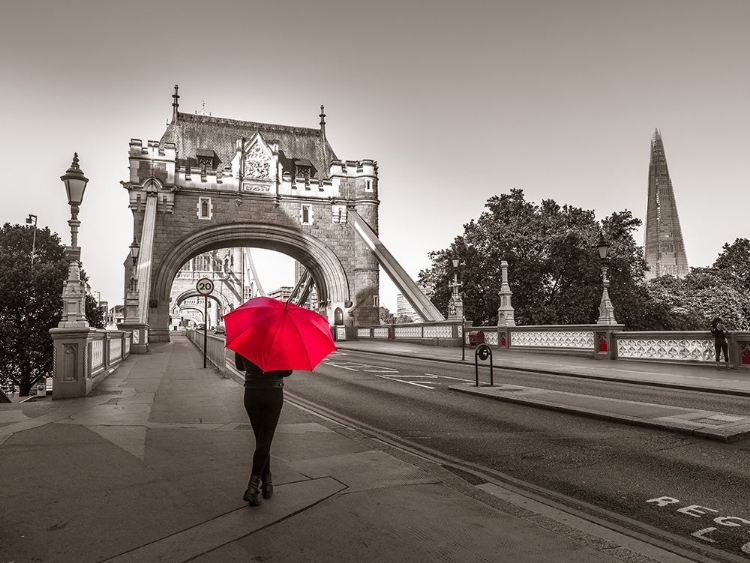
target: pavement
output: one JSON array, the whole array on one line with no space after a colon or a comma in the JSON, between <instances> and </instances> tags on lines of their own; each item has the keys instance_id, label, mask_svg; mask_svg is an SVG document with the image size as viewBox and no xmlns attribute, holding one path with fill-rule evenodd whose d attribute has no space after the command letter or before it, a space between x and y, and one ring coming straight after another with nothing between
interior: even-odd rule
<instances>
[{"instance_id":1,"label":"pavement","mask_svg":"<svg viewBox=\"0 0 750 563\"><path fill-rule=\"evenodd\" d=\"M242 402L243 389L237 381L215 368L202 369L202 356L184 336L173 336L173 342L153 345L147 355L132 355L86 398L59 400L43 399L0 406L0 563L42 562L261 562L491 562L632 563L710 561L711 557L688 555L684 547L628 531L529 494L509 484L487 481L470 483L445 467L286 402L271 452L276 495L253 508L241 500L248 478L254 439ZM296 371L287 384L292 392L295 378L316 376Z\"/></svg>"},{"instance_id":2,"label":"pavement","mask_svg":"<svg viewBox=\"0 0 750 563\"><path fill-rule=\"evenodd\" d=\"M480 361L480 385L464 384L450 386L452 390L487 398L635 425L656 428L724 442L737 441L750 435L750 417L705 410L625 400L522 386L502 384L501 372L495 373L495 386L489 386L489 361ZM648 362L600 360L586 357L529 351L505 351L495 349L491 358L493 369L502 369L578 377L599 380L743 396L750 396L750 369L718 370L711 366ZM475 350L467 348L462 352L461 348L428 346L412 343L377 340L339 341L336 345L342 350L355 350L407 357L414 357L463 364L475 364Z\"/></svg>"}]
</instances>

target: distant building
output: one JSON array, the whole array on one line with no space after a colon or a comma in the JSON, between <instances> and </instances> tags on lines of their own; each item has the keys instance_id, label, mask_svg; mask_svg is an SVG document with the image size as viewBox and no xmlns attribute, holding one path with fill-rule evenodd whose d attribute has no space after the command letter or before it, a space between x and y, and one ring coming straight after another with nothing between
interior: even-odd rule
<instances>
[{"instance_id":1,"label":"distant building","mask_svg":"<svg viewBox=\"0 0 750 563\"><path fill-rule=\"evenodd\" d=\"M294 288L289 286L283 286L268 293L269 297L282 301L287 301L290 297Z\"/></svg>"},{"instance_id":2,"label":"distant building","mask_svg":"<svg viewBox=\"0 0 750 563\"><path fill-rule=\"evenodd\" d=\"M115 327L119 324L124 322L124 305L116 305L109 309L107 314L106 323L108 327Z\"/></svg>"},{"instance_id":3,"label":"distant building","mask_svg":"<svg viewBox=\"0 0 750 563\"><path fill-rule=\"evenodd\" d=\"M397 294L396 299L396 303L397 307L396 314L397 318L403 317L405 316L410 318L415 321L419 320L420 318L415 312L413 308L409 303L403 294Z\"/></svg>"},{"instance_id":4,"label":"distant building","mask_svg":"<svg viewBox=\"0 0 750 563\"><path fill-rule=\"evenodd\" d=\"M649 169L648 200L645 236L645 248L646 260L650 270L646 272L646 279L651 279L665 275L683 277L688 274L689 270L674 193L667 165L664 147L660 131L657 129L652 137Z\"/></svg>"}]
</instances>

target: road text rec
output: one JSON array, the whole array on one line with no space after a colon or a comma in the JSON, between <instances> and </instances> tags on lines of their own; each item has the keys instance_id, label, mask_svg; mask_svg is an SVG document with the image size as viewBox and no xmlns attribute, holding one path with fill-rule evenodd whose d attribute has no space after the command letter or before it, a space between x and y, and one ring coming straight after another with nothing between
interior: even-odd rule
<instances>
[{"instance_id":1,"label":"road text rec","mask_svg":"<svg viewBox=\"0 0 750 563\"><path fill-rule=\"evenodd\" d=\"M750 520L733 516L718 516L714 517L714 514L719 514L719 511L706 507L694 504L677 508L673 505L679 505L681 501L672 497L664 496L647 500L646 503L654 504L658 507L665 507L676 508L677 512L699 519L706 517L712 519L713 523L728 528L737 528L743 526L750 527ZM715 526L711 526L700 529L690 535L694 537L710 543L718 543L710 537L714 532L721 529ZM743 553L750 554L750 541L740 547Z\"/></svg>"}]
</instances>

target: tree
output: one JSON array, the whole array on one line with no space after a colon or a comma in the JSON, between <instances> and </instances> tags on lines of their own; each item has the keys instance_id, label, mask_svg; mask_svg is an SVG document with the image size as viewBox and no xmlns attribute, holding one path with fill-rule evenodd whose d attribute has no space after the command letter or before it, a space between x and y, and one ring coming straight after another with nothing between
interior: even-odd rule
<instances>
[{"instance_id":1,"label":"tree","mask_svg":"<svg viewBox=\"0 0 750 563\"><path fill-rule=\"evenodd\" d=\"M722 251L713 265L717 270L732 280L732 285L747 292L750 292L750 240L743 238L738 238L732 244L726 243L723 247Z\"/></svg>"},{"instance_id":2,"label":"tree","mask_svg":"<svg viewBox=\"0 0 750 563\"><path fill-rule=\"evenodd\" d=\"M466 316L476 324L496 324L502 278L501 261L508 261L516 320L520 324L585 324L595 322L602 291L601 266L596 247L600 227L611 245L609 266L610 292L618 318L623 317L629 325L639 328L648 316L645 311L650 298L644 287L645 262L642 251L635 243L632 232L642 223L628 211L614 213L598 224L592 211L545 200L539 205L526 201L522 190L514 189L510 193L491 197L479 218L464 225L464 233L456 237L449 248L431 252L432 267L419 273L419 282L434 289L432 300L440 310L446 311L451 292L449 285L453 277L451 260L456 257L463 263L458 272L463 291ZM638 310L632 311L631 300L635 300Z\"/></svg>"},{"instance_id":3,"label":"tree","mask_svg":"<svg viewBox=\"0 0 750 563\"><path fill-rule=\"evenodd\" d=\"M663 276L650 281L648 290L655 301L663 304L666 314L662 317L664 321L663 330L706 330L714 317L721 317L732 330L750 330L750 294L736 278L719 268L693 268L689 274L682 279L669 276Z\"/></svg>"},{"instance_id":4,"label":"tree","mask_svg":"<svg viewBox=\"0 0 750 563\"><path fill-rule=\"evenodd\" d=\"M105 329L105 315L104 310L100 309L96 301L92 295L86 293L85 300L85 315L89 323L92 328Z\"/></svg>"},{"instance_id":5,"label":"tree","mask_svg":"<svg viewBox=\"0 0 750 563\"><path fill-rule=\"evenodd\" d=\"M392 324L396 322L396 317L391 313L389 309L383 306L379 306L379 316L380 324Z\"/></svg>"},{"instance_id":6,"label":"tree","mask_svg":"<svg viewBox=\"0 0 750 563\"><path fill-rule=\"evenodd\" d=\"M0 373L1 383L12 382L20 387L22 396L28 395L30 389L39 379L51 376L53 372L53 342L48 330L59 325L62 314L62 288L68 273L68 265L60 239L46 227L37 229L36 235L34 265L31 264L33 226L11 225L7 222L0 230L0 294L4 296L0 303ZM89 320L93 327L102 320L100 316Z\"/></svg>"}]
</instances>

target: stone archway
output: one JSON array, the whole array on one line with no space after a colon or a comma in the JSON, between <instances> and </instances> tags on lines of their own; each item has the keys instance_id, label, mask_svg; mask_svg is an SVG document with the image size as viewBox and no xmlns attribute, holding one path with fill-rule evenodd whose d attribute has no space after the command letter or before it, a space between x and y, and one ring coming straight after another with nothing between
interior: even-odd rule
<instances>
[{"instance_id":1,"label":"stone archway","mask_svg":"<svg viewBox=\"0 0 750 563\"><path fill-rule=\"evenodd\" d=\"M169 298L172 282L182 265L193 256L216 249L228 247L258 247L283 253L295 259L308 269L317 288L321 314L332 319L333 311L351 305L349 280L342 264L333 250L317 238L301 233L293 228L266 224L233 224L205 228L196 232L166 249L165 257L153 272L152 295L157 303L149 318L152 332L169 317Z\"/></svg>"}]
</instances>

